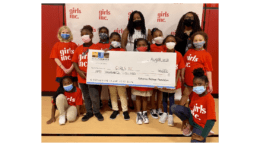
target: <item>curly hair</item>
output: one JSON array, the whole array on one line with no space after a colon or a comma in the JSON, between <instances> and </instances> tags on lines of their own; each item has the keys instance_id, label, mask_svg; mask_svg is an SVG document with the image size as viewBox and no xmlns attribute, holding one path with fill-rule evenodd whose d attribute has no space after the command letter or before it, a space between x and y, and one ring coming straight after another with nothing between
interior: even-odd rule
<instances>
[{"instance_id":1,"label":"curly hair","mask_svg":"<svg viewBox=\"0 0 260 146\"><path fill-rule=\"evenodd\" d=\"M209 82L207 76L205 74L204 70L201 68L196 68L198 69L194 69L193 72L194 77L193 80L197 79L198 78L203 80L204 81L206 82L204 83L208 83Z\"/></svg>"},{"instance_id":2,"label":"curly hair","mask_svg":"<svg viewBox=\"0 0 260 146\"><path fill-rule=\"evenodd\" d=\"M67 42L68 41L69 42L73 40L73 36L69 27L65 26L63 26L59 28L58 32L57 37L60 41L61 42ZM70 37L66 40L61 37L61 32L64 30L67 29L69 31Z\"/></svg>"}]
</instances>

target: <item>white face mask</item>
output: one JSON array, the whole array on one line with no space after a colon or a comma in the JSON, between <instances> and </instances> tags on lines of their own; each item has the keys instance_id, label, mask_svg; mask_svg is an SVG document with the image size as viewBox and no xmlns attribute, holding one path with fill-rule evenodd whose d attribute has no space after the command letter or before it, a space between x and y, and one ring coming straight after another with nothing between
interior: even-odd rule
<instances>
[{"instance_id":1,"label":"white face mask","mask_svg":"<svg viewBox=\"0 0 260 146\"><path fill-rule=\"evenodd\" d=\"M116 41L112 41L111 44L114 48L116 48L121 47L121 43Z\"/></svg>"},{"instance_id":2,"label":"white face mask","mask_svg":"<svg viewBox=\"0 0 260 146\"><path fill-rule=\"evenodd\" d=\"M174 48L176 44L175 42L168 42L167 44L166 42L166 47L170 50L174 49Z\"/></svg>"},{"instance_id":3,"label":"white face mask","mask_svg":"<svg viewBox=\"0 0 260 146\"><path fill-rule=\"evenodd\" d=\"M152 40L154 40L156 44L162 44L164 38L162 37L157 37Z\"/></svg>"}]
</instances>

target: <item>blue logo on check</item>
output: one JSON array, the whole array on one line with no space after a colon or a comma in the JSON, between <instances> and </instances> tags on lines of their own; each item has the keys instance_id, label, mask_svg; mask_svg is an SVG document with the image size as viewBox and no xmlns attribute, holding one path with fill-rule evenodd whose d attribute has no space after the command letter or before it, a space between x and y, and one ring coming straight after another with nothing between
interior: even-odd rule
<instances>
[{"instance_id":1,"label":"blue logo on check","mask_svg":"<svg viewBox=\"0 0 260 146\"><path fill-rule=\"evenodd\" d=\"M98 58L104 58L104 52L98 52Z\"/></svg>"}]
</instances>

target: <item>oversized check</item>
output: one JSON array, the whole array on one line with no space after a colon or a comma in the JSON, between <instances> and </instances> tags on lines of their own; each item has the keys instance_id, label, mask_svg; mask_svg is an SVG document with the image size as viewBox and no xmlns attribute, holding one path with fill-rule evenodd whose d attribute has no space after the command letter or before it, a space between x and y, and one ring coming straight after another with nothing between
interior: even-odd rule
<instances>
[{"instance_id":1,"label":"oversized check","mask_svg":"<svg viewBox=\"0 0 260 146\"><path fill-rule=\"evenodd\" d=\"M176 53L140 52L115 51L109 51L105 52L101 50L89 50L88 60L87 79L87 84L113 85L121 86L130 85L128 86L149 87L156 87L160 88L167 87L165 88L175 89L176 59Z\"/></svg>"}]
</instances>

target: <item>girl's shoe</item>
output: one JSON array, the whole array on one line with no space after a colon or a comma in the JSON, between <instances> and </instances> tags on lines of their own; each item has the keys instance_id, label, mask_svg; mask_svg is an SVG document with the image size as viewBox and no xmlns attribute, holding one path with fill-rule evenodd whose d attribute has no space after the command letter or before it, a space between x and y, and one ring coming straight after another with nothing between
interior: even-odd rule
<instances>
[{"instance_id":1,"label":"girl's shoe","mask_svg":"<svg viewBox=\"0 0 260 146\"><path fill-rule=\"evenodd\" d=\"M126 112L123 112L123 115L125 120L129 120L130 118L129 113L128 115L128 111L124 111Z\"/></svg>"},{"instance_id":2,"label":"girl's shoe","mask_svg":"<svg viewBox=\"0 0 260 146\"><path fill-rule=\"evenodd\" d=\"M184 129L183 130L183 135L186 136L191 136L192 134L191 128L189 124L188 124L186 128Z\"/></svg>"},{"instance_id":3,"label":"girl's shoe","mask_svg":"<svg viewBox=\"0 0 260 146\"><path fill-rule=\"evenodd\" d=\"M214 132L211 130L208 134L208 136L214 135Z\"/></svg>"},{"instance_id":4,"label":"girl's shoe","mask_svg":"<svg viewBox=\"0 0 260 146\"><path fill-rule=\"evenodd\" d=\"M160 109L159 107L158 112L159 117L161 117L163 114L161 107Z\"/></svg>"},{"instance_id":5,"label":"girl's shoe","mask_svg":"<svg viewBox=\"0 0 260 146\"><path fill-rule=\"evenodd\" d=\"M143 122L146 124L150 123L149 122L148 115L147 117L147 112L146 112L144 113L143 114Z\"/></svg>"},{"instance_id":6,"label":"girl's shoe","mask_svg":"<svg viewBox=\"0 0 260 146\"><path fill-rule=\"evenodd\" d=\"M136 122L139 126L140 125L143 123L143 119L142 114L141 112L137 112Z\"/></svg>"},{"instance_id":7,"label":"girl's shoe","mask_svg":"<svg viewBox=\"0 0 260 146\"><path fill-rule=\"evenodd\" d=\"M163 113L159 120L159 122L163 124L164 123L166 122L168 116L167 113Z\"/></svg>"},{"instance_id":8,"label":"girl's shoe","mask_svg":"<svg viewBox=\"0 0 260 146\"><path fill-rule=\"evenodd\" d=\"M59 118L59 123L60 125L64 125L66 121L66 117L65 114L64 115L60 115Z\"/></svg>"},{"instance_id":9,"label":"girl's shoe","mask_svg":"<svg viewBox=\"0 0 260 146\"><path fill-rule=\"evenodd\" d=\"M151 109L150 112L151 116L156 119L158 119L158 117L156 109Z\"/></svg>"},{"instance_id":10,"label":"girl's shoe","mask_svg":"<svg viewBox=\"0 0 260 146\"><path fill-rule=\"evenodd\" d=\"M168 115L168 125L170 126L174 126L173 115Z\"/></svg>"},{"instance_id":11,"label":"girl's shoe","mask_svg":"<svg viewBox=\"0 0 260 146\"><path fill-rule=\"evenodd\" d=\"M119 111L113 111L112 115L111 113L110 119L114 120L117 116L118 114L119 116Z\"/></svg>"}]
</instances>

